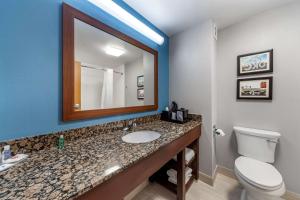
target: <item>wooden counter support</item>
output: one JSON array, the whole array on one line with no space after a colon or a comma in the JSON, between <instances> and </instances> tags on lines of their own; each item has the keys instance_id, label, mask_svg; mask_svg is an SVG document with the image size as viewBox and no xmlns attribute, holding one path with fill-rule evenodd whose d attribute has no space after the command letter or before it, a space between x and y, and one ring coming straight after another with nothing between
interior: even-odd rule
<instances>
[{"instance_id":1,"label":"wooden counter support","mask_svg":"<svg viewBox=\"0 0 300 200\"><path fill-rule=\"evenodd\" d=\"M113 176L108 180L85 193L76 199L85 200L97 200L101 199L110 200L118 200L122 199L129 193L148 178L156 172L172 159L175 155L179 154L181 172L180 173L178 183L179 190L178 195L178 200L184 200L185 196L186 186L184 178L185 178L184 173L185 174L184 168L186 167L185 162L185 158L184 149L188 146L196 142L199 138L201 134L201 130L200 125L185 134L179 138L168 144L164 146L149 156L139 161L135 164L129 167L125 170ZM194 162L198 162L198 159L194 159ZM191 186L192 181L189 181ZM196 158L199 156L195 156Z\"/></svg>"},{"instance_id":2,"label":"wooden counter support","mask_svg":"<svg viewBox=\"0 0 300 200\"><path fill-rule=\"evenodd\" d=\"M193 143L191 147L196 153L195 157L195 161L193 162L192 163L192 167L193 171L192 173L196 180L199 180L199 150L200 152L199 147L200 142L199 144L199 142L200 138L197 138Z\"/></svg>"},{"instance_id":3,"label":"wooden counter support","mask_svg":"<svg viewBox=\"0 0 300 200\"><path fill-rule=\"evenodd\" d=\"M185 184L185 150L184 148L178 155L177 153L177 200L185 200L186 189Z\"/></svg>"}]
</instances>

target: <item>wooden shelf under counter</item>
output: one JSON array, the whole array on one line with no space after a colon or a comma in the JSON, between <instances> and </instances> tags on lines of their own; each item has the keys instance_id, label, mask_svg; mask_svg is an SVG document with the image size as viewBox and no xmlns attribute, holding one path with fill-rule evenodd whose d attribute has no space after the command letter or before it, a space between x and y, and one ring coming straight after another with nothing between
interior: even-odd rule
<instances>
[{"instance_id":1,"label":"wooden shelf under counter","mask_svg":"<svg viewBox=\"0 0 300 200\"><path fill-rule=\"evenodd\" d=\"M167 176L166 171L161 171L163 172L156 173L154 176L156 177L151 177L149 180L152 182L156 182L172 192L176 194L177 194L177 185L174 184L168 181L168 174ZM185 185L185 191L187 192L190 188L192 184L195 180L196 179L194 175L192 175L192 176L189 180Z\"/></svg>"},{"instance_id":2,"label":"wooden shelf under counter","mask_svg":"<svg viewBox=\"0 0 300 200\"><path fill-rule=\"evenodd\" d=\"M195 155L188 164L185 161L185 151L182 151L177 155L177 161L176 161L172 159L166 163L163 167L150 177L149 180L151 182L156 182L177 195L178 196L186 196L179 193L181 191L185 193L189 190L191 186L194 181L199 179L199 138L198 138L189 145L188 144L188 148L194 149ZM179 177L181 173L182 174L185 175L185 171L186 167L190 167L192 170L192 176L186 184L184 184L178 180L184 180L185 183L185 178L181 177L177 178L177 182L178 184L177 185L170 182L168 180L167 170L171 169L175 169ZM179 158L181 155L181 159ZM183 163L181 162L184 161Z\"/></svg>"}]
</instances>

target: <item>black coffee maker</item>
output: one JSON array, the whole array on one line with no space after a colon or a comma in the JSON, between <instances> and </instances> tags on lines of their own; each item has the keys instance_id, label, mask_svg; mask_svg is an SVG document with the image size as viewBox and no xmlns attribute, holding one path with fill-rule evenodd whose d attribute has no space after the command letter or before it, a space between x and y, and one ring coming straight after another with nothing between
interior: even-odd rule
<instances>
[{"instance_id":1,"label":"black coffee maker","mask_svg":"<svg viewBox=\"0 0 300 200\"><path fill-rule=\"evenodd\" d=\"M184 108L182 108L178 109L178 105L177 103L173 101L170 107L170 110L168 111L163 111L161 115L161 120L174 122L179 123L184 123L188 121L188 110Z\"/></svg>"}]
</instances>

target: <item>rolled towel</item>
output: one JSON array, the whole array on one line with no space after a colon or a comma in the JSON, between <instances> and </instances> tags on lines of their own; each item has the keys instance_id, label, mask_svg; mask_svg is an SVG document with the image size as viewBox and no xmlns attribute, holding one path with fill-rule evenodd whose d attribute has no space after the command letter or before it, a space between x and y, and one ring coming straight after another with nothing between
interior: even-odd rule
<instances>
[{"instance_id":1,"label":"rolled towel","mask_svg":"<svg viewBox=\"0 0 300 200\"><path fill-rule=\"evenodd\" d=\"M171 177L169 177L168 180L170 182L176 185L177 185L177 178L175 179ZM185 179L185 184L187 184L187 183L190 179L192 176L193 175L188 175L190 176L186 176Z\"/></svg>"},{"instance_id":2,"label":"rolled towel","mask_svg":"<svg viewBox=\"0 0 300 200\"><path fill-rule=\"evenodd\" d=\"M191 148L186 148L185 151L185 163L187 164L194 158L195 154L194 150L190 149ZM174 155L173 160L177 161L177 156L175 156Z\"/></svg>"},{"instance_id":3,"label":"rolled towel","mask_svg":"<svg viewBox=\"0 0 300 200\"><path fill-rule=\"evenodd\" d=\"M167 174L169 177L177 180L177 171L173 169L169 169L167 172ZM187 177L191 176L192 172L192 169L188 167L186 167L185 170L185 176Z\"/></svg>"}]
</instances>

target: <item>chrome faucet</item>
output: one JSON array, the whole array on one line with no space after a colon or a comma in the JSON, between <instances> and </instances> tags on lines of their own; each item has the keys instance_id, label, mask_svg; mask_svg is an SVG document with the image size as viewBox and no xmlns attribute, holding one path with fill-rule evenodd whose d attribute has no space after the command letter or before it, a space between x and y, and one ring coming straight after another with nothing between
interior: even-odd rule
<instances>
[{"instance_id":1,"label":"chrome faucet","mask_svg":"<svg viewBox=\"0 0 300 200\"><path fill-rule=\"evenodd\" d=\"M134 130L134 128L138 125L136 123L131 120L127 123L129 124L124 128L123 127L123 131L129 131Z\"/></svg>"}]
</instances>

